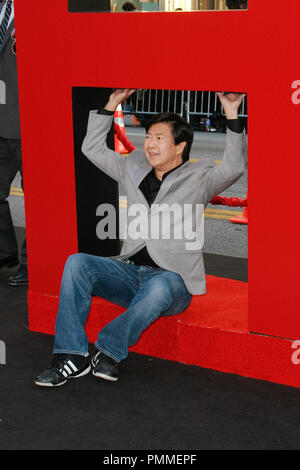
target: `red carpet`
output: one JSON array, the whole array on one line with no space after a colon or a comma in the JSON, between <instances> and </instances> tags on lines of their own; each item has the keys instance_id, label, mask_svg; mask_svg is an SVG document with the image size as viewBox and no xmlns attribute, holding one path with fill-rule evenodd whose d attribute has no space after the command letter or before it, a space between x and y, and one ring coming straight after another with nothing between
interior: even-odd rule
<instances>
[{"instance_id":1,"label":"red carpet","mask_svg":"<svg viewBox=\"0 0 300 470\"><path fill-rule=\"evenodd\" d=\"M184 313L174 316L161 318L152 324L143 334L137 344L132 347L131 351L156 357L223 371L298 387L300 386L300 379L295 372L296 368L291 359L292 349L290 340L259 335L248 332L248 284L244 282L211 276L207 276L207 294L202 296L194 296L190 306ZM54 334L54 326L58 303L58 297L41 294L29 291L28 295L29 307L29 330L50 334ZM87 322L86 331L90 342L95 342L99 330L114 317L122 313L124 309L100 298L94 298L90 315Z\"/></svg>"}]
</instances>

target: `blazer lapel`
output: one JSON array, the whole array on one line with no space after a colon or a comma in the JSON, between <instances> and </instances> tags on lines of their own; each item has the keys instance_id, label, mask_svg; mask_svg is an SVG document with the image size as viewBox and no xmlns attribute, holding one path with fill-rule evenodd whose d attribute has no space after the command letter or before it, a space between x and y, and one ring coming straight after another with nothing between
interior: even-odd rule
<instances>
[{"instance_id":1,"label":"blazer lapel","mask_svg":"<svg viewBox=\"0 0 300 470\"><path fill-rule=\"evenodd\" d=\"M159 203L163 198L169 190L176 179L180 174L185 165L180 166L177 170L175 170L168 175L165 179L161 185L160 189L153 203Z\"/></svg>"},{"instance_id":2,"label":"blazer lapel","mask_svg":"<svg viewBox=\"0 0 300 470\"><path fill-rule=\"evenodd\" d=\"M146 176L152 169L152 167L145 159L144 161L140 163L140 164L136 169L136 170L132 176L133 183L138 187L142 181Z\"/></svg>"},{"instance_id":3,"label":"blazer lapel","mask_svg":"<svg viewBox=\"0 0 300 470\"><path fill-rule=\"evenodd\" d=\"M143 203L148 205L147 201L142 192L139 188L139 186L142 181L146 176L152 169L152 166L150 165L142 152L137 151L134 157L125 157L130 159L133 158L129 162L128 173L131 180L136 189L136 193L137 195Z\"/></svg>"}]
</instances>

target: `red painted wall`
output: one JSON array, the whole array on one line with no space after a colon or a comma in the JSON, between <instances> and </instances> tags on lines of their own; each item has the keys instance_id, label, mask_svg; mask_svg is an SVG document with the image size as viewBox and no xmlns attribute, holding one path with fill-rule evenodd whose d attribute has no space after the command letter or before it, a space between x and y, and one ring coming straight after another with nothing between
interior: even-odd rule
<instances>
[{"instance_id":1,"label":"red painted wall","mask_svg":"<svg viewBox=\"0 0 300 470\"><path fill-rule=\"evenodd\" d=\"M272 0L249 0L249 11L173 13L68 13L67 0L55 0L44 2L15 0L18 64L24 168L26 216L30 276L29 291L57 295L64 263L69 254L77 251L71 86L148 88L159 89L237 90L248 92L249 224L249 331L288 338L300 338L300 325L298 211L300 157L298 140L300 109L291 83L300 78L300 62L298 57L300 4L298 0L290 0L284 9Z\"/></svg>"}]
</instances>

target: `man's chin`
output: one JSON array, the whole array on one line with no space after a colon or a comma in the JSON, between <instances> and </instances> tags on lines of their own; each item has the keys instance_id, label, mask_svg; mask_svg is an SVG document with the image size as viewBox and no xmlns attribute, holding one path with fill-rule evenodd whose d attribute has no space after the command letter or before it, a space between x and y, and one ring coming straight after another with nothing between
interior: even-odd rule
<instances>
[{"instance_id":1,"label":"man's chin","mask_svg":"<svg viewBox=\"0 0 300 470\"><path fill-rule=\"evenodd\" d=\"M159 158L157 157L158 158L154 157L148 157L148 161L152 167L157 168L159 167Z\"/></svg>"}]
</instances>

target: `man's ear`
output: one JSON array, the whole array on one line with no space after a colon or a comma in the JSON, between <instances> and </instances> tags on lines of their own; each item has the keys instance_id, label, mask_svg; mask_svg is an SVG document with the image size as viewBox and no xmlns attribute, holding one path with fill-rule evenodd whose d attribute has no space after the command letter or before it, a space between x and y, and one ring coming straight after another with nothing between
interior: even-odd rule
<instances>
[{"instance_id":1,"label":"man's ear","mask_svg":"<svg viewBox=\"0 0 300 470\"><path fill-rule=\"evenodd\" d=\"M185 148L187 144L187 142L186 141L182 141L184 142L179 142L181 143L177 144L177 151L176 151L178 155L182 154L183 153Z\"/></svg>"}]
</instances>

